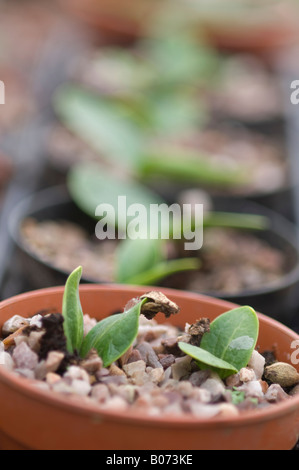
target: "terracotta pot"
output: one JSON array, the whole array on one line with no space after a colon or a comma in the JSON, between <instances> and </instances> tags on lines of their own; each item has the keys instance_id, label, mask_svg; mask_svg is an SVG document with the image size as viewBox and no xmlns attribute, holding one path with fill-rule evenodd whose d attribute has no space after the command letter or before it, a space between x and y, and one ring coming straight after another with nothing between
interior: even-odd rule
<instances>
[{"instance_id":1,"label":"terracotta pot","mask_svg":"<svg viewBox=\"0 0 299 470\"><path fill-rule=\"evenodd\" d=\"M150 16L154 13L156 9L151 1L145 0L138 0L138 2L130 0L86 0L83 2L80 0L60 0L61 5L72 15L89 26L102 37L119 42L130 42L135 40L144 35L144 29Z\"/></svg>"},{"instance_id":2,"label":"terracotta pot","mask_svg":"<svg viewBox=\"0 0 299 470\"><path fill-rule=\"evenodd\" d=\"M233 52L248 52L266 58L278 49L288 47L297 43L298 41L298 34L297 30L287 24L282 22L281 24L277 23L266 27L258 28L244 28L243 30L231 28L231 26L207 24L205 28L207 36L212 44L220 49L221 49Z\"/></svg>"},{"instance_id":3,"label":"terracotta pot","mask_svg":"<svg viewBox=\"0 0 299 470\"><path fill-rule=\"evenodd\" d=\"M152 450L241 449L291 449L296 444L299 434L299 396L257 412L246 412L240 416L232 418L216 418L205 420L192 417L146 417L138 413L102 411L94 405L79 398L75 399L41 390L29 380L21 378L0 367L0 396L2 405L0 409L0 447L7 449L21 448L30 449L52 449ZM100 319L122 308L131 298L142 295L148 289L122 286L111 286L82 285L80 294L83 310ZM64 287L58 287L28 293L3 301L0 305L0 326L11 316L19 313L25 316L30 316L43 309L60 312ZM181 313L173 317L171 323L181 326L203 315L212 319L235 306L227 302L199 295L164 289L164 293L181 306ZM274 347L279 361L289 361L292 353L291 342L299 339L298 335L281 324L260 314L260 332L258 343L260 350L268 350Z\"/></svg>"},{"instance_id":4,"label":"terracotta pot","mask_svg":"<svg viewBox=\"0 0 299 470\"><path fill-rule=\"evenodd\" d=\"M0 154L0 190L6 187L13 173L13 163L11 159L7 156L1 153Z\"/></svg>"},{"instance_id":5,"label":"terracotta pot","mask_svg":"<svg viewBox=\"0 0 299 470\"><path fill-rule=\"evenodd\" d=\"M207 15L205 10L198 12L198 28L205 33L210 42L219 48L226 50L251 52L263 56L268 55L278 48L288 46L298 41L298 26L296 22L296 10L285 1L275 2L271 4L262 5L258 13L255 8L249 15L227 15L226 7L221 11L215 6L217 12L211 10ZM161 3L145 0L87 0L83 1L77 0L59 0L64 8L73 15L90 26L102 36L127 42L136 40L146 34L146 26L150 17L156 14Z\"/></svg>"},{"instance_id":6,"label":"terracotta pot","mask_svg":"<svg viewBox=\"0 0 299 470\"><path fill-rule=\"evenodd\" d=\"M298 30L298 12L296 2L288 0L270 0L252 3L227 1L222 0L205 2L200 0L192 3L199 8L197 13L199 27L204 31L209 41L218 48L226 51L239 52L248 52L263 57L264 60L271 62L271 56L279 49L289 47L297 43L299 39Z\"/></svg>"}]
</instances>

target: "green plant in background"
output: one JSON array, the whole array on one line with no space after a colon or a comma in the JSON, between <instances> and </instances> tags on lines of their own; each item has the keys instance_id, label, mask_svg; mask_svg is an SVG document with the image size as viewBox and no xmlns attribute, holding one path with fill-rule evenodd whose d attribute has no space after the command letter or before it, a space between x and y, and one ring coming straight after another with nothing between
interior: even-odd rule
<instances>
[{"instance_id":1,"label":"green plant in background","mask_svg":"<svg viewBox=\"0 0 299 470\"><path fill-rule=\"evenodd\" d=\"M168 240L154 239L149 238L142 240L131 240L129 238L120 242L116 251L116 281L124 284L147 285L154 285L174 274L186 271L198 271L201 267L201 262L196 253L192 252L192 257L173 259L169 259L167 251L167 246ZM221 227L251 230L264 230L268 225L268 221L265 217L251 214L245 214L223 213L212 212L204 218L204 228L211 227ZM169 238L171 242L176 243L179 237L174 237L174 233L169 233ZM177 230L180 230L180 239L184 241L184 232L183 228L178 226ZM196 226L192 228L196 231Z\"/></svg>"},{"instance_id":2,"label":"green plant in background","mask_svg":"<svg viewBox=\"0 0 299 470\"><path fill-rule=\"evenodd\" d=\"M67 84L58 89L53 100L54 108L61 123L98 153L100 162L104 159L113 165L123 168L143 180L154 171L163 173L163 169L151 153L152 144L158 139L166 139L192 131L198 132L210 119L202 91L217 81L222 62L215 50L199 40L198 35L184 26L178 30L170 27L169 34L165 35L165 28L160 29L155 23L155 34L145 40L141 40L133 50L126 50L122 48L103 48L93 60L91 69L98 70L99 82L104 81L102 93L100 85L92 90L80 84ZM225 172L212 167L207 160L198 155L190 162L187 152L184 156L186 163L185 178L191 182L234 185L236 180L241 177L240 172L226 168ZM179 171L178 160L182 155L174 155L169 164ZM115 76L118 69L123 70L124 79L122 84L122 75ZM164 157L158 148L158 157ZM194 166L194 172L190 172L190 166ZM181 24L184 15L179 15Z\"/></svg>"},{"instance_id":3,"label":"green plant in background","mask_svg":"<svg viewBox=\"0 0 299 470\"><path fill-rule=\"evenodd\" d=\"M149 214L151 204L161 204L166 203L158 195L132 180L114 175L93 164L79 164L70 171L68 178L68 188L74 202L86 213L97 220L96 211L97 206L102 203L108 204L114 208L114 214L106 213L105 218L106 222L115 227L115 238L120 238L120 234L126 235L127 226L130 222L130 217L123 213L119 213L118 198L121 196L126 198L127 207L139 203ZM152 284L171 274L182 271L199 269L200 265L199 260L193 258L173 260L168 260L164 253L164 242L158 238L151 241L150 237L144 240L129 240L119 241L120 248L117 252L117 267L116 280L123 283L128 280L133 283ZM142 283L142 273L144 277ZM134 278L137 274L138 279Z\"/></svg>"},{"instance_id":4,"label":"green plant in background","mask_svg":"<svg viewBox=\"0 0 299 470\"><path fill-rule=\"evenodd\" d=\"M118 202L120 196L126 197L128 207L137 203L143 205L148 215L152 204L158 205L167 204L164 200L146 187L138 183L134 179L124 178L106 171L102 167L95 164L78 164L72 168L68 176L68 186L70 194L77 206L95 220L99 219L96 209L99 204L103 203L111 205L114 209L114 214L106 213L105 218L106 222L115 228L115 239L119 238L115 261L116 267L115 277L117 282L129 284L150 285L156 284L170 275L186 271L192 271L200 269L201 263L197 255L190 257L175 259L169 259L167 251L168 240L158 237L154 239L149 236L142 239L131 239L126 237L126 231L131 219L124 213L119 213ZM245 214L211 211L204 216L204 228L211 227L224 227L257 231L267 229L270 220L263 216L252 214ZM185 226L175 220L169 226L169 241L184 240ZM193 232L196 230L195 222L191 220L191 226L186 227ZM124 234L123 240L117 235Z\"/></svg>"},{"instance_id":5,"label":"green plant in background","mask_svg":"<svg viewBox=\"0 0 299 470\"><path fill-rule=\"evenodd\" d=\"M147 294L138 299L122 313L109 316L96 324L84 338L83 331L83 315L79 293L79 285L83 269L79 267L70 274L67 281L64 294L62 312L64 320L64 330L67 342L67 349L71 354L76 353L85 358L92 349L96 349L99 355L103 360L104 367L107 367L117 360L130 348L137 336L138 332L140 314L143 313L146 317L145 308L147 303L153 304L153 293ZM180 341L179 346L182 351L194 358L200 369L208 369L216 371L223 378L228 377L247 365L257 342L259 327L258 317L252 308L246 306L232 310L221 315L212 322L209 331L202 336L200 348ZM160 298L164 295L157 293L158 301L151 309L150 316L162 310L166 317L178 312L179 308L165 297L167 304L165 308L162 304Z\"/></svg>"},{"instance_id":6,"label":"green plant in background","mask_svg":"<svg viewBox=\"0 0 299 470\"><path fill-rule=\"evenodd\" d=\"M77 165L73 166L69 172L67 180L67 184L71 197L78 207L92 218L96 218L96 209L98 205L103 203L112 205L115 210L115 215L110 222L119 224L118 228L122 231L126 231L128 220L118 212L118 200L119 196L125 196L127 201L127 206L137 203L141 204L148 211L151 204L160 204L165 201L158 195L142 184L130 177L125 173L121 171L113 173L100 165L92 163L80 163Z\"/></svg>"},{"instance_id":7,"label":"green plant in background","mask_svg":"<svg viewBox=\"0 0 299 470\"><path fill-rule=\"evenodd\" d=\"M204 153L188 149L183 149L175 143L165 145L159 142L159 138L165 140L181 133L200 130L201 124L201 112L196 101L189 91L176 93L172 97L167 93L151 96L150 94L132 98L108 98L78 86L70 85L65 85L56 93L55 108L60 119L65 126L96 151L99 156L99 163L107 162L111 167L122 168L130 175L134 175L135 179L144 183L158 176L168 180L179 181L216 187L236 187L248 182L249 175L245 171L241 164L231 168L221 162L216 165L209 161L209 155Z\"/></svg>"},{"instance_id":8,"label":"green plant in background","mask_svg":"<svg viewBox=\"0 0 299 470\"><path fill-rule=\"evenodd\" d=\"M101 203L111 204L115 209L115 215L111 222L119 233L126 234L129 219L120 214L118 208L118 196L126 196L128 205L138 203L148 209L151 204L161 204L166 202L151 189L151 181L175 181L198 185L226 188L238 186L248 182L249 175L239 166L229 167L225 164L213 164L204 153L179 148L174 143L165 147L165 142L186 132L200 131L209 119L202 92L216 84L222 65L219 55L200 38L193 28L192 7L185 15L180 8L175 16L162 11L149 27L150 33L147 38L140 41L133 50L118 48L104 48L94 60L93 67L100 70L99 76L111 78L111 87L101 92L100 87L92 90L78 84L65 85L58 90L54 99L55 110L62 123L99 154L99 165L84 162L71 168L68 177L68 188L75 203L91 217L96 217L96 207ZM144 240L120 240L116 254L116 282L147 285L158 283L172 274L200 269L201 264L198 256L175 259L169 259L165 240L148 238ZM205 227L213 226L257 230L265 229L268 221L263 217L248 214L210 213L204 219ZM169 233L169 239L174 241L177 233L183 234L183 227L178 226L175 233ZM116 74L121 70L124 75Z\"/></svg>"},{"instance_id":9,"label":"green plant in background","mask_svg":"<svg viewBox=\"0 0 299 470\"><path fill-rule=\"evenodd\" d=\"M56 111L60 118L67 128L75 134L91 147L99 154L99 158L103 155L105 159L114 164L130 169L136 165L136 162L144 146L144 137L141 124L142 118L138 121L139 114L127 106L121 101L114 101L108 98L102 97L97 94L76 86L69 85L65 85L56 92L54 104Z\"/></svg>"},{"instance_id":10,"label":"green plant in background","mask_svg":"<svg viewBox=\"0 0 299 470\"><path fill-rule=\"evenodd\" d=\"M217 165L209 161L208 155L188 149L177 148L172 146L174 148L148 149L146 154L142 156L138 170L138 175L139 179L145 182L149 179L153 179L157 177L167 180L183 183L208 185L216 187L222 187L234 188L248 182L248 177L243 168L239 167L228 169L218 163Z\"/></svg>"},{"instance_id":11,"label":"green plant in background","mask_svg":"<svg viewBox=\"0 0 299 470\"><path fill-rule=\"evenodd\" d=\"M201 263L199 259L193 257L168 260L165 248L165 241L158 239L149 239L132 240L128 239L120 243L116 253L116 281L124 284L143 285L155 285L170 275L186 271L195 271L200 269Z\"/></svg>"}]
</instances>

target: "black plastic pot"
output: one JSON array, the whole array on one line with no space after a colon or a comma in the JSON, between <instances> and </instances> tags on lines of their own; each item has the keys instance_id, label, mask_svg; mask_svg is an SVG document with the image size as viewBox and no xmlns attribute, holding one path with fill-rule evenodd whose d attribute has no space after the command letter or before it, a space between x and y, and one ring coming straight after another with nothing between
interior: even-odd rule
<instances>
[{"instance_id":1,"label":"black plastic pot","mask_svg":"<svg viewBox=\"0 0 299 470\"><path fill-rule=\"evenodd\" d=\"M282 322L291 326L296 319L296 315L299 308L299 260L298 239L295 227L281 216L258 206L250 204L246 201L242 201L229 208L230 211L248 213L262 213L269 217L271 228L264 231L256 232L256 236L261 238L280 250L287 256L288 272L276 283L269 287L264 287L250 291L243 291L237 294L230 295L217 292L200 292L216 297L222 298L239 304L248 305ZM25 286L23 290L28 290L64 284L69 273L61 270L50 264L43 261L31 253L25 245L20 234L20 226L26 217L33 217L40 221L52 219L56 220L63 219L81 224L92 234L95 229L95 222L79 210L72 201L65 187L58 186L44 190L34 195L28 200L24 201L12 212L9 222L9 229L22 261L22 269ZM89 279L83 275L82 282L108 282L103 279Z\"/></svg>"},{"instance_id":2,"label":"black plastic pot","mask_svg":"<svg viewBox=\"0 0 299 470\"><path fill-rule=\"evenodd\" d=\"M69 272L65 271L50 263L43 260L30 251L24 242L20 229L25 219L32 218L41 221L52 220L57 221L61 220L71 222L83 227L90 236L94 238L96 221L89 217L76 206L72 200L65 185L62 185L50 187L36 192L29 197L20 202L11 213L8 223L8 230L16 249L15 255L16 261L22 271L23 283L21 291L27 291L42 288L62 285L66 282ZM89 279L83 271L82 283L106 283L105 278L101 279ZM18 294L20 292L9 292L10 296Z\"/></svg>"},{"instance_id":3,"label":"black plastic pot","mask_svg":"<svg viewBox=\"0 0 299 470\"><path fill-rule=\"evenodd\" d=\"M248 204L253 203L259 206L262 215L264 208L274 212L282 216L292 223L296 222L295 193L296 189L294 184L290 184L277 190L263 193L254 193L246 195L219 194L215 194L213 191L207 190L205 191L210 198L214 208L214 210L227 210L227 208L234 207L241 201L243 201ZM192 186L187 184L167 182L161 179L156 179L155 183L148 185L152 188L159 194L170 204L177 200L179 195L186 190L195 189L205 190L202 186L193 184Z\"/></svg>"},{"instance_id":4,"label":"black plastic pot","mask_svg":"<svg viewBox=\"0 0 299 470\"><path fill-rule=\"evenodd\" d=\"M31 252L25 245L20 232L20 228L23 222L26 218L31 217L39 221L46 220L64 220L73 222L85 228L90 234L94 233L95 227L95 222L81 211L72 201L65 186L61 185L42 190L35 193L20 203L11 214L9 222L9 232L15 244L17 255L22 271L24 281L23 290L27 291L44 287L63 285L65 282L69 273L58 268L50 263L45 262ZM84 276L81 282L93 282L96 280L88 279ZM101 280L96 281L101 283Z\"/></svg>"},{"instance_id":5,"label":"black plastic pot","mask_svg":"<svg viewBox=\"0 0 299 470\"><path fill-rule=\"evenodd\" d=\"M217 210L225 210L230 207L236 205L241 200L254 203L260 206L262 212L264 207L281 215L294 224L296 221L296 213L295 200L296 188L294 183L290 182L289 184L276 190L263 193L259 192L253 192L252 194L244 195L240 194L234 195L228 193L219 195L215 194L212 190L207 190L216 211ZM149 187L153 188L157 194L160 194L167 203L171 204L176 201L180 192L186 190L190 190L190 184L177 183L156 178L154 183L149 183ZM54 163L49 160L44 173L44 180L45 186L50 186L54 184L65 184L67 175L67 169ZM191 188L205 189L200 186L195 187L194 183Z\"/></svg>"}]
</instances>

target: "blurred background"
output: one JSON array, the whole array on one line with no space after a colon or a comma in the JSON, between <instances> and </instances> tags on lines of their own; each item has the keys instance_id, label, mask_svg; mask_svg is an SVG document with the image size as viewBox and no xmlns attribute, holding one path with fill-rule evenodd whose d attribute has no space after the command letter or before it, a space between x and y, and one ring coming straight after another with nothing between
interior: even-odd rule
<instances>
[{"instance_id":1,"label":"blurred background","mask_svg":"<svg viewBox=\"0 0 299 470\"><path fill-rule=\"evenodd\" d=\"M299 79L299 6L297 0L170 0L11 0L0 2L0 80L5 84L5 104L0 105L0 289L1 299L32 289L63 284L69 272L79 265L83 266L84 282L139 284L190 290L252 306L299 331L299 209L298 176L299 107L291 103L292 82ZM101 202L116 205L118 195L125 195L130 203L141 203L148 207L151 203L204 204L204 244L201 250L185 252L183 240L170 233L169 240L98 240L95 236L95 209ZM115 228L125 234L125 223Z\"/></svg>"}]
</instances>

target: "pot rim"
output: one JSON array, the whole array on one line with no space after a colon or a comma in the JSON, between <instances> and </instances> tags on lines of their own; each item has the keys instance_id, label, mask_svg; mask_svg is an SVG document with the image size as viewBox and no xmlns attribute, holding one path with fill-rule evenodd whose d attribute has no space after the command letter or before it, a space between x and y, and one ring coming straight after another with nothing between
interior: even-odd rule
<instances>
[{"instance_id":1,"label":"pot rim","mask_svg":"<svg viewBox=\"0 0 299 470\"><path fill-rule=\"evenodd\" d=\"M91 402L82 402L82 397L75 396L72 402L70 397L40 389L38 385L39 381L20 377L0 366L0 381L15 390L19 390L22 394L40 402L59 408L63 408L69 412L74 412L79 414L90 415L99 419L117 421L121 423L127 423L150 426L201 427L213 427L217 425L221 427L232 427L249 425L272 420L297 412L299 407L299 395L277 404L255 411L245 411L241 415L232 417L217 417L203 419L186 416L142 416L138 411L119 411L103 410ZM137 291L142 296L145 291L154 289L152 287L111 284L103 285L80 285L80 293L90 292L108 291L117 293L122 292L128 293L134 291L135 296ZM200 294L172 289L162 289L167 296L176 295L184 299L192 299L198 302L207 301L225 309L235 308L236 304L219 299ZM65 286L46 288L20 294L0 302L0 310L15 303L30 298L36 298L53 294L60 294L62 299ZM299 339L299 334L277 321L261 313L257 313L264 326L275 326L280 332L289 336L291 341Z\"/></svg>"},{"instance_id":2,"label":"pot rim","mask_svg":"<svg viewBox=\"0 0 299 470\"><path fill-rule=\"evenodd\" d=\"M287 242L297 254L296 264L290 270L282 275L278 280L274 281L270 284L254 289L244 289L235 293L227 292L211 291L213 290L203 292L197 291L190 291L192 292L205 295L209 297L218 297L229 301L235 297L239 299L245 298L252 295L256 296L270 294L282 290L299 282L299 244L296 240L297 233L294 224L278 213L247 200L248 205L253 207L262 207L265 217L268 214L270 220L276 221L275 226L269 228L264 230L275 234L285 242ZM16 246L34 260L46 268L51 269L63 276L67 277L68 273L64 270L45 260L38 256L24 243L20 234L20 227L22 223L28 215L28 208L30 208L30 204L34 204L33 212L38 211L46 207L52 207L56 205L65 204L69 202L75 204L72 200L66 186L62 184L63 185L53 186L37 191L18 203L10 215L8 221L8 230ZM83 275L82 282L96 284L101 283L105 285L113 283L106 280L94 279ZM82 210L78 205L78 210ZM36 195L40 196L36 199ZM44 203L49 200L50 202Z\"/></svg>"}]
</instances>

